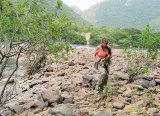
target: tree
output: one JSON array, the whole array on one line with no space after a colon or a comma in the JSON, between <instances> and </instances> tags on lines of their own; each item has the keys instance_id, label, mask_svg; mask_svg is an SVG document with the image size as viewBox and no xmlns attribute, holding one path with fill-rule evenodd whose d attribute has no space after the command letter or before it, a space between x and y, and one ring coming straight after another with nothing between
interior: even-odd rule
<instances>
[{"instance_id":1,"label":"tree","mask_svg":"<svg viewBox=\"0 0 160 116\"><path fill-rule=\"evenodd\" d=\"M153 30L148 24L143 30L140 35L136 40L130 36L126 39L124 39L120 41L124 47L128 57L128 63L129 69L130 67L132 71L129 72L129 78L128 82L132 82L134 77L140 74L147 73L149 70L149 68L153 68L153 62L156 58L158 54L158 50L160 45L160 37L159 33Z\"/></svg>"},{"instance_id":2,"label":"tree","mask_svg":"<svg viewBox=\"0 0 160 116\"><path fill-rule=\"evenodd\" d=\"M49 13L45 12L45 8L40 5L40 4L44 4L42 0L21 0L14 2L11 0L0 0L0 41L1 45L0 52L0 79L4 78L2 73L6 70L5 69L10 62L11 59L14 58L16 59L16 63L15 61L16 66L15 68L8 78L6 83L5 84L1 93L0 94L0 104L2 105L6 102L5 95L5 89L7 85L8 82L17 70L19 66L19 59L22 55L26 57L25 54L29 55L30 56L29 60L30 58L34 58L36 59L32 61L33 65L36 60L42 61L47 54L52 53L55 57L56 58L60 57L64 57L64 55L58 53L64 50L69 50L70 48L69 44L62 40L61 37L67 28L70 24L67 17L63 14L58 13L58 10L60 10L62 5L62 1L58 0L56 6L57 12L53 13Z\"/></svg>"}]
</instances>

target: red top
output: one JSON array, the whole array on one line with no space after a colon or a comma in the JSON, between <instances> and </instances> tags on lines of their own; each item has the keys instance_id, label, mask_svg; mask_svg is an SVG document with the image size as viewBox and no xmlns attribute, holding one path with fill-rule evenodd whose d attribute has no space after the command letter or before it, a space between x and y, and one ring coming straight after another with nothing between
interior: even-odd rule
<instances>
[{"instance_id":1,"label":"red top","mask_svg":"<svg viewBox=\"0 0 160 116\"><path fill-rule=\"evenodd\" d=\"M104 59L106 54L109 55L109 53L108 49L103 50L101 45L97 46L99 49L98 54L97 52L97 56L103 59L103 57ZM109 46L107 47L110 49L111 49Z\"/></svg>"}]
</instances>

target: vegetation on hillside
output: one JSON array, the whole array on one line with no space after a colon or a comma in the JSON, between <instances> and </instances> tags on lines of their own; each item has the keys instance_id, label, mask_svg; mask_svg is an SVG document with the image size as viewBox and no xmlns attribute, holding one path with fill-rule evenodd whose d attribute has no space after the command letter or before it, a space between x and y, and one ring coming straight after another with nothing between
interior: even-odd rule
<instances>
[{"instance_id":1,"label":"vegetation on hillside","mask_svg":"<svg viewBox=\"0 0 160 116\"><path fill-rule=\"evenodd\" d=\"M129 28L134 28L143 29L144 26L148 23L155 28L159 29L160 21L159 19L160 15L160 1L158 0L105 0L102 2L98 3L84 12L82 14L83 18L95 26L99 27L104 26L110 27Z\"/></svg>"}]
</instances>

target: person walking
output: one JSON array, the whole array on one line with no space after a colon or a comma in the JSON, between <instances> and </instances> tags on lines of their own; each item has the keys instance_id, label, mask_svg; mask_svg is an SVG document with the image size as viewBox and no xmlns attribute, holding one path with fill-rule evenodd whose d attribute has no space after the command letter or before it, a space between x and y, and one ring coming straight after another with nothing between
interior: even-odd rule
<instances>
[{"instance_id":1,"label":"person walking","mask_svg":"<svg viewBox=\"0 0 160 116\"><path fill-rule=\"evenodd\" d=\"M101 90L103 89L106 84L107 86L109 71L109 66L111 62L111 54L112 56L111 47L107 44L109 43L107 38L103 38L101 41L101 44L97 46L97 48L96 49L93 58L94 56L95 65L94 63L95 68L99 70L100 71L100 75L97 83L95 87L96 90Z\"/></svg>"}]
</instances>

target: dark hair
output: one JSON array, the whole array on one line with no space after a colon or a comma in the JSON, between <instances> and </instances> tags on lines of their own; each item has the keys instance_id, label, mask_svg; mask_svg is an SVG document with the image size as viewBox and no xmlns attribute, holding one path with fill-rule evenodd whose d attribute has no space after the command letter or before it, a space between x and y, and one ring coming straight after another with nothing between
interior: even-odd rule
<instances>
[{"instance_id":1,"label":"dark hair","mask_svg":"<svg viewBox=\"0 0 160 116\"><path fill-rule=\"evenodd\" d=\"M101 40L102 44L104 42L108 44L109 43L107 38L105 37Z\"/></svg>"},{"instance_id":2,"label":"dark hair","mask_svg":"<svg viewBox=\"0 0 160 116\"><path fill-rule=\"evenodd\" d=\"M103 43L104 42L108 44L109 43L107 38L106 37L102 39L101 42ZM109 54L107 55L111 55L111 49L107 47L109 46L106 46L106 48L107 50L108 48ZM101 46L104 51L103 45L101 45Z\"/></svg>"}]
</instances>

